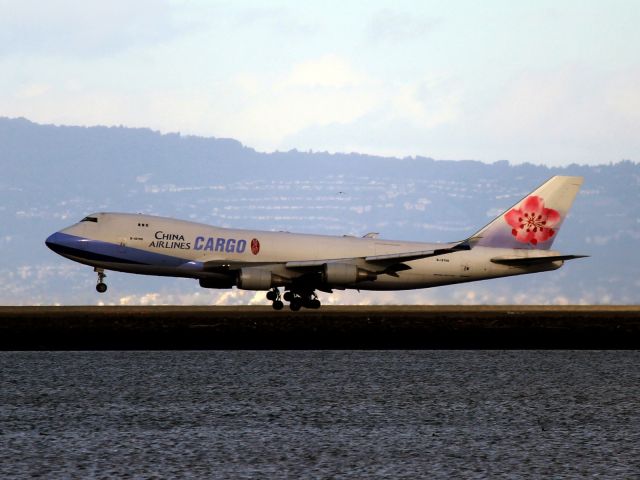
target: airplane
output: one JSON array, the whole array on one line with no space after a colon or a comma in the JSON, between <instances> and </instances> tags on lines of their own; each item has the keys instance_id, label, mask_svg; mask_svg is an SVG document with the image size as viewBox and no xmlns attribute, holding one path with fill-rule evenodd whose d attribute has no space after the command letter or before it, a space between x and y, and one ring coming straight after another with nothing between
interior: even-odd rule
<instances>
[{"instance_id":1,"label":"airplane","mask_svg":"<svg viewBox=\"0 0 640 480\"><path fill-rule=\"evenodd\" d=\"M49 236L45 243L53 251L71 260L93 267L98 276L96 290L102 294L107 290L105 270L150 275L194 278L204 288L226 289L234 287L246 290L263 291L275 310L282 310L285 300L293 311L321 306L316 291L331 293L335 290L399 290L418 289L502 277L548 271L558 269L568 260L586 257L586 255L567 255L550 249L583 181L581 176L555 176L465 240L447 243L429 243L386 240L373 233L360 237L319 235L223 228L187 221L141 214L117 213L96 213L86 216L79 222Z\"/></svg>"}]
</instances>

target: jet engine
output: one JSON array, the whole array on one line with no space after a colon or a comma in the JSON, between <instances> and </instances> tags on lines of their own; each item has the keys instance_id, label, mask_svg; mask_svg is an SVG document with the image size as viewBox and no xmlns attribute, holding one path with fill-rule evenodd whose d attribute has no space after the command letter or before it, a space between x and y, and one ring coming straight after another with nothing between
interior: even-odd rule
<instances>
[{"instance_id":1,"label":"jet engine","mask_svg":"<svg viewBox=\"0 0 640 480\"><path fill-rule=\"evenodd\" d=\"M332 285L347 285L364 281L372 281L376 279L377 275L364 269L360 268L353 264L335 263L328 263L324 265L323 274L323 282Z\"/></svg>"},{"instance_id":2,"label":"jet engine","mask_svg":"<svg viewBox=\"0 0 640 480\"><path fill-rule=\"evenodd\" d=\"M269 270L261 268L253 268L243 268L239 270L236 284L238 288L246 290L268 290L273 287L283 285L286 283L285 279L279 276L274 274Z\"/></svg>"}]
</instances>

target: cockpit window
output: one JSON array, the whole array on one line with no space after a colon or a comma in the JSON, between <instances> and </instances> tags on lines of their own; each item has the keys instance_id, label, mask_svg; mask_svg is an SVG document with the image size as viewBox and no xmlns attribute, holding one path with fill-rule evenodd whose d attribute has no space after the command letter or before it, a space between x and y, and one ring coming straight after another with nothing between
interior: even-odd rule
<instances>
[{"instance_id":1,"label":"cockpit window","mask_svg":"<svg viewBox=\"0 0 640 480\"><path fill-rule=\"evenodd\" d=\"M97 223L98 221L99 220L95 217L87 216L82 219L81 222L90 221L88 222L93 222Z\"/></svg>"}]
</instances>

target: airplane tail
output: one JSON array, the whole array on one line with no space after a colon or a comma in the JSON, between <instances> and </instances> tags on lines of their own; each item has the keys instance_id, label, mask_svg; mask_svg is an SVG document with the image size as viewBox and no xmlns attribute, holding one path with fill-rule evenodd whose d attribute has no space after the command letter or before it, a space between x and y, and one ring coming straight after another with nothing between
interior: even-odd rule
<instances>
[{"instance_id":1,"label":"airplane tail","mask_svg":"<svg viewBox=\"0 0 640 480\"><path fill-rule=\"evenodd\" d=\"M583 177L571 176L554 176L511 208L499 216L467 240L469 246L481 246L520 249L529 249L548 250L557 236L562 223L568 212L583 181Z\"/></svg>"}]
</instances>

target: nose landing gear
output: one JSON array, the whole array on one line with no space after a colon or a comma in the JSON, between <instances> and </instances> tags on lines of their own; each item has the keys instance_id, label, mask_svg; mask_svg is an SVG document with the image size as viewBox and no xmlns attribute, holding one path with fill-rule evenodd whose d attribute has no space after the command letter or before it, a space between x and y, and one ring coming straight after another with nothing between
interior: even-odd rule
<instances>
[{"instance_id":1,"label":"nose landing gear","mask_svg":"<svg viewBox=\"0 0 640 480\"><path fill-rule=\"evenodd\" d=\"M94 271L97 273L98 277L98 282L96 286L96 291L99 293L105 293L107 290L107 286L104 282L104 278L106 278L106 274L105 274L103 269L95 268L94 267Z\"/></svg>"}]
</instances>

